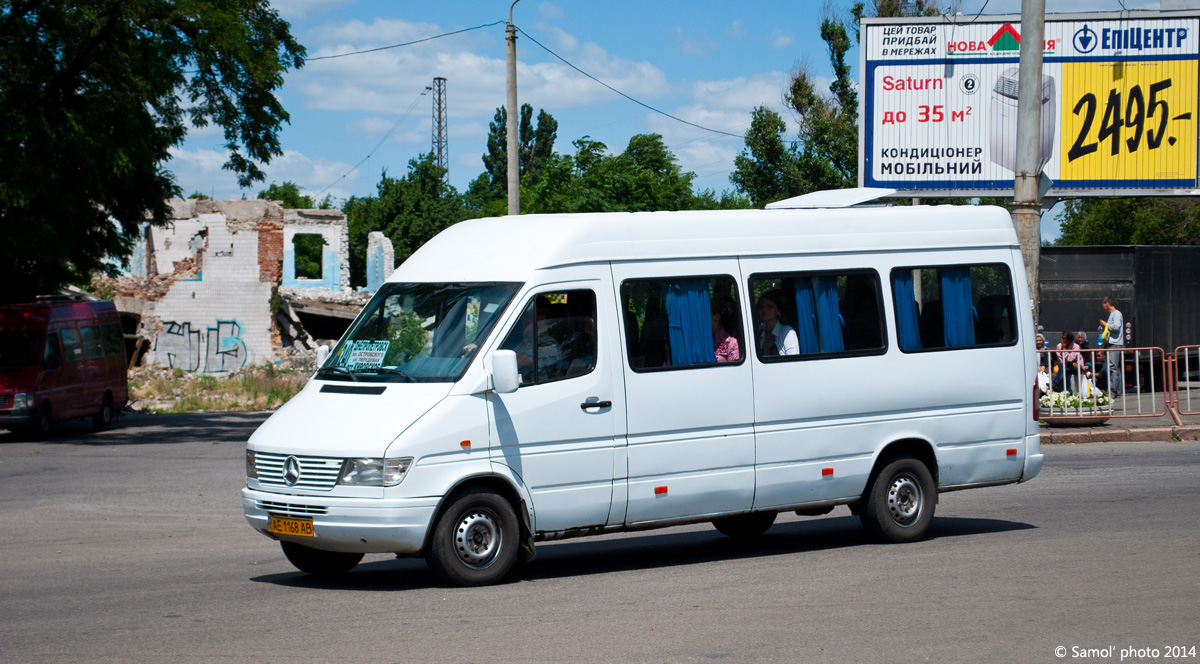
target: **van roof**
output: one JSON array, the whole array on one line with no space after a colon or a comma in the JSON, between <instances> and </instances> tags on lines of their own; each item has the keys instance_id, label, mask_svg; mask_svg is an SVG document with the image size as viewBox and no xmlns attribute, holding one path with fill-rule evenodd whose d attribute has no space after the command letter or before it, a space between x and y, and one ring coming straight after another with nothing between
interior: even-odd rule
<instances>
[{"instance_id":1,"label":"van roof","mask_svg":"<svg viewBox=\"0 0 1200 664\"><path fill-rule=\"evenodd\" d=\"M1010 216L1003 208L988 206L915 206L879 208L736 210L619 213L544 214L466 220L443 231L408 258L388 279L393 282L479 281L527 281L536 270L589 263L744 256L789 255L952 248L1020 247Z\"/></svg>"},{"instance_id":2,"label":"van roof","mask_svg":"<svg viewBox=\"0 0 1200 664\"><path fill-rule=\"evenodd\" d=\"M30 329L43 328L51 322L62 320L85 319L99 317L106 321L117 320L117 311L114 303L108 300L72 301L48 300L38 302L7 305L0 306L0 329Z\"/></svg>"}]
</instances>

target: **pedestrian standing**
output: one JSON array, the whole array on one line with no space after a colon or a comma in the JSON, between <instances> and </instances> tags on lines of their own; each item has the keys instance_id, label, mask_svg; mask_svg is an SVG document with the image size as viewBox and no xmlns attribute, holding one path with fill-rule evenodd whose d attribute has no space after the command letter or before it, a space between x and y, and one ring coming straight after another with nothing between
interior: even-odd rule
<instances>
[{"instance_id":1,"label":"pedestrian standing","mask_svg":"<svg viewBox=\"0 0 1200 664\"><path fill-rule=\"evenodd\" d=\"M1108 390L1113 396L1122 395L1124 384L1123 371L1124 323L1122 314L1116 307L1116 301L1110 295L1102 299L1102 310L1108 315L1108 319L1100 319L1100 325L1101 337L1109 348L1117 349L1107 353L1108 377Z\"/></svg>"}]
</instances>

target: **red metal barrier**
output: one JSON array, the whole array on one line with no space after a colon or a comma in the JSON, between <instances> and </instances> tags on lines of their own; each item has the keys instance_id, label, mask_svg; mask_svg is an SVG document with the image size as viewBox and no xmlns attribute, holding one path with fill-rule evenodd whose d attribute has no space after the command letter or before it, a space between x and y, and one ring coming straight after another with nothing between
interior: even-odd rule
<instances>
[{"instance_id":1,"label":"red metal barrier","mask_svg":"<svg viewBox=\"0 0 1200 664\"><path fill-rule=\"evenodd\" d=\"M1167 357L1163 349L1156 347L1086 349L1079 351L1085 361L1072 371L1067 370L1058 382L1053 379L1060 356L1072 351L1038 350L1039 365L1045 367L1054 385L1040 397L1042 421L1076 421L1082 419L1102 420L1110 418L1160 417L1170 412L1178 422L1175 406L1177 399L1173 372L1167 369L1174 364L1175 356ZM1120 354L1120 371L1109 372L1107 364ZM1110 374L1120 381L1119 391L1107 384ZM1200 408L1200 388L1195 401ZM1038 382L1045 383L1045 379L1040 377Z\"/></svg>"},{"instance_id":2,"label":"red metal barrier","mask_svg":"<svg viewBox=\"0 0 1200 664\"><path fill-rule=\"evenodd\" d=\"M1179 414L1193 415L1200 414L1200 383L1191 379L1193 372L1200 378L1200 345L1188 345L1175 348L1173 359L1174 364L1173 379L1175 411Z\"/></svg>"}]
</instances>

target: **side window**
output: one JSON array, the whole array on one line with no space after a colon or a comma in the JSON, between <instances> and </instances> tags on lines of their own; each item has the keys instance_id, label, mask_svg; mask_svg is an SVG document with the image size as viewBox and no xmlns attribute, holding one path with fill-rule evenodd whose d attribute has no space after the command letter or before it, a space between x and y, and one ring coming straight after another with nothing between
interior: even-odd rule
<instances>
[{"instance_id":1,"label":"side window","mask_svg":"<svg viewBox=\"0 0 1200 664\"><path fill-rule=\"evenodd\" d=\"M1002 264L904 267L892 270L891 279L899 344L902 351L907 352L988 346L1012 345L1016 343L1016 318L1011 275L1007 266Z\"/></svg>"},{"instance_id":2,"label":"side window","mask_svg":"<svg viewBox=\"0 0 1200 664\"><path fill-rule=\"evenodd\" d=\"M756 352L760 360L812 359L834 356L880 354L886 351L880 283L878 274L872 270L850 270L830 272L753 274L749 283L755 305L754 320L754 335Z\"/></svg>"},{"instance_id":3,"label":"side window","mask_svg":"<svg viewBox=\"0 0 1200 664\"><path fill-rule=\"evenodd\" d=\"M82 337L82 344L85 358L89 360L96 359L104 357L104 351L102 345L99 326L93 325L80 328L80 332Z\"/></svg>"},{"instance_id":4,"label":"side window","mask_svg":"<svg viewBox=\"0 0 1200 664\"><path fill-rule=\"evenodd\" d=\"M526 306L514 327L501 345L502 349L516 351L522 386L534 385L572 378L590 373L595 368L597 352L596 323L596 300L594 292L586 290L539 293Z\"/></svg>"},{"instance_id":5,"label":"side window","mask_svg":"<svg viewBox=\"0 0 1200 664\"><path fill-rule=\"evenodd\" d=\"M624 317L625 339L630 366L636 373L651 370L693 368L723 364L741 364L744 360L745 339L735 280L730 275L627 280L621 284L621 304Z\"/></svg>"},{"instance_id":6,"label":"side window","mask_svg":"<svg viewBox=\"0 0 1200 664\"><path fill-rule=\"evenodd\" d=\"M125 343L122 329L120 323L104 323L102 328L105 352L106 356L125 355Z\"/></svg>"},{"instance_id":7,"label":"side window","mask_svg":"<svg viewBox=\"0 0 1200 664\"><path fill-rule=\"evenodd\" d=\"M46 370L58 369L61 364L61 356L58 335L54 333L47 334L43 357L43 368Z\"/></svg>"},{"instance_id":8,"label":"side window","mask_svg":"<svg viewBox=\"0 0 1200 664\"><path fill-rule=\"evenodd\" d=\"M80 338L79 331L74 328L63 328L61 331L63 352L65 362L77 362L82 361L84 357Z\"/></svg>"}]
</instances>

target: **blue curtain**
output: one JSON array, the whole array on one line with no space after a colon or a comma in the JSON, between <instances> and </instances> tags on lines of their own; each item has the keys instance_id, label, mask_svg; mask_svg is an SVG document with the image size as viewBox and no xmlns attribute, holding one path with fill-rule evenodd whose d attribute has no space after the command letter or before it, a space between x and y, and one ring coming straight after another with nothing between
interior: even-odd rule
<instances>
[{"instance_id":1,"label":"blue curtain","mask_svg":"<svg viewBox=\"0 0 1200 664\"><path fill-rule=\"evenodd\" d=\"M946 268L941 270L941 296L946 347L970 346L975 344L975 311L973 306L972 289L969 268Z\"/></svg>"},{"instance_id":2,"label":"blue curtain","mask_svg":"<svg viewBox=\"0 0 1200 664\"><path fill-rule=\"evenodd\" d=\"M710 298L707 280L672 282L664 286L662 294L666 307L668 319L668 331L672 366L680 366L716 363L711 322Z\"/></svg>"},{"instance_id":3,"label":"blue curtain","mask_svg":"<svg viewBox=\"0 0 1200 664\"><path fill-rule=\"evenodd\" d=\"M836 352L844 350L843 335L843 320L840 313L836 277L818 277L816 281L817 291L817 308L819 325L820 345L823 352Z\"/></svg>"},{"instance_id":4,"label":"blue curtain","mask_svg":"<svg viewBox=\"0 0 1200 664\"><path fill-rule=\"evenodd\" d=\"M910 270L897 270L892 273L892 286L897 323L898 342L902 350L915 350L921 348L920 333L917 307L915 297L912 273Z\"/></svg>"},{"instance_id":5,"label":"blue curtain","mask_svg":"<svg viewBox=\"0 0 1200 664\"><path fill-rule=\"evenodd\" d=\"M797 332L801 354L812 354L820 351L816 330L817 321L816 310L811 280L806 278L798 278L795 283L798 324Z\"/></svg>"}]
</instances>

